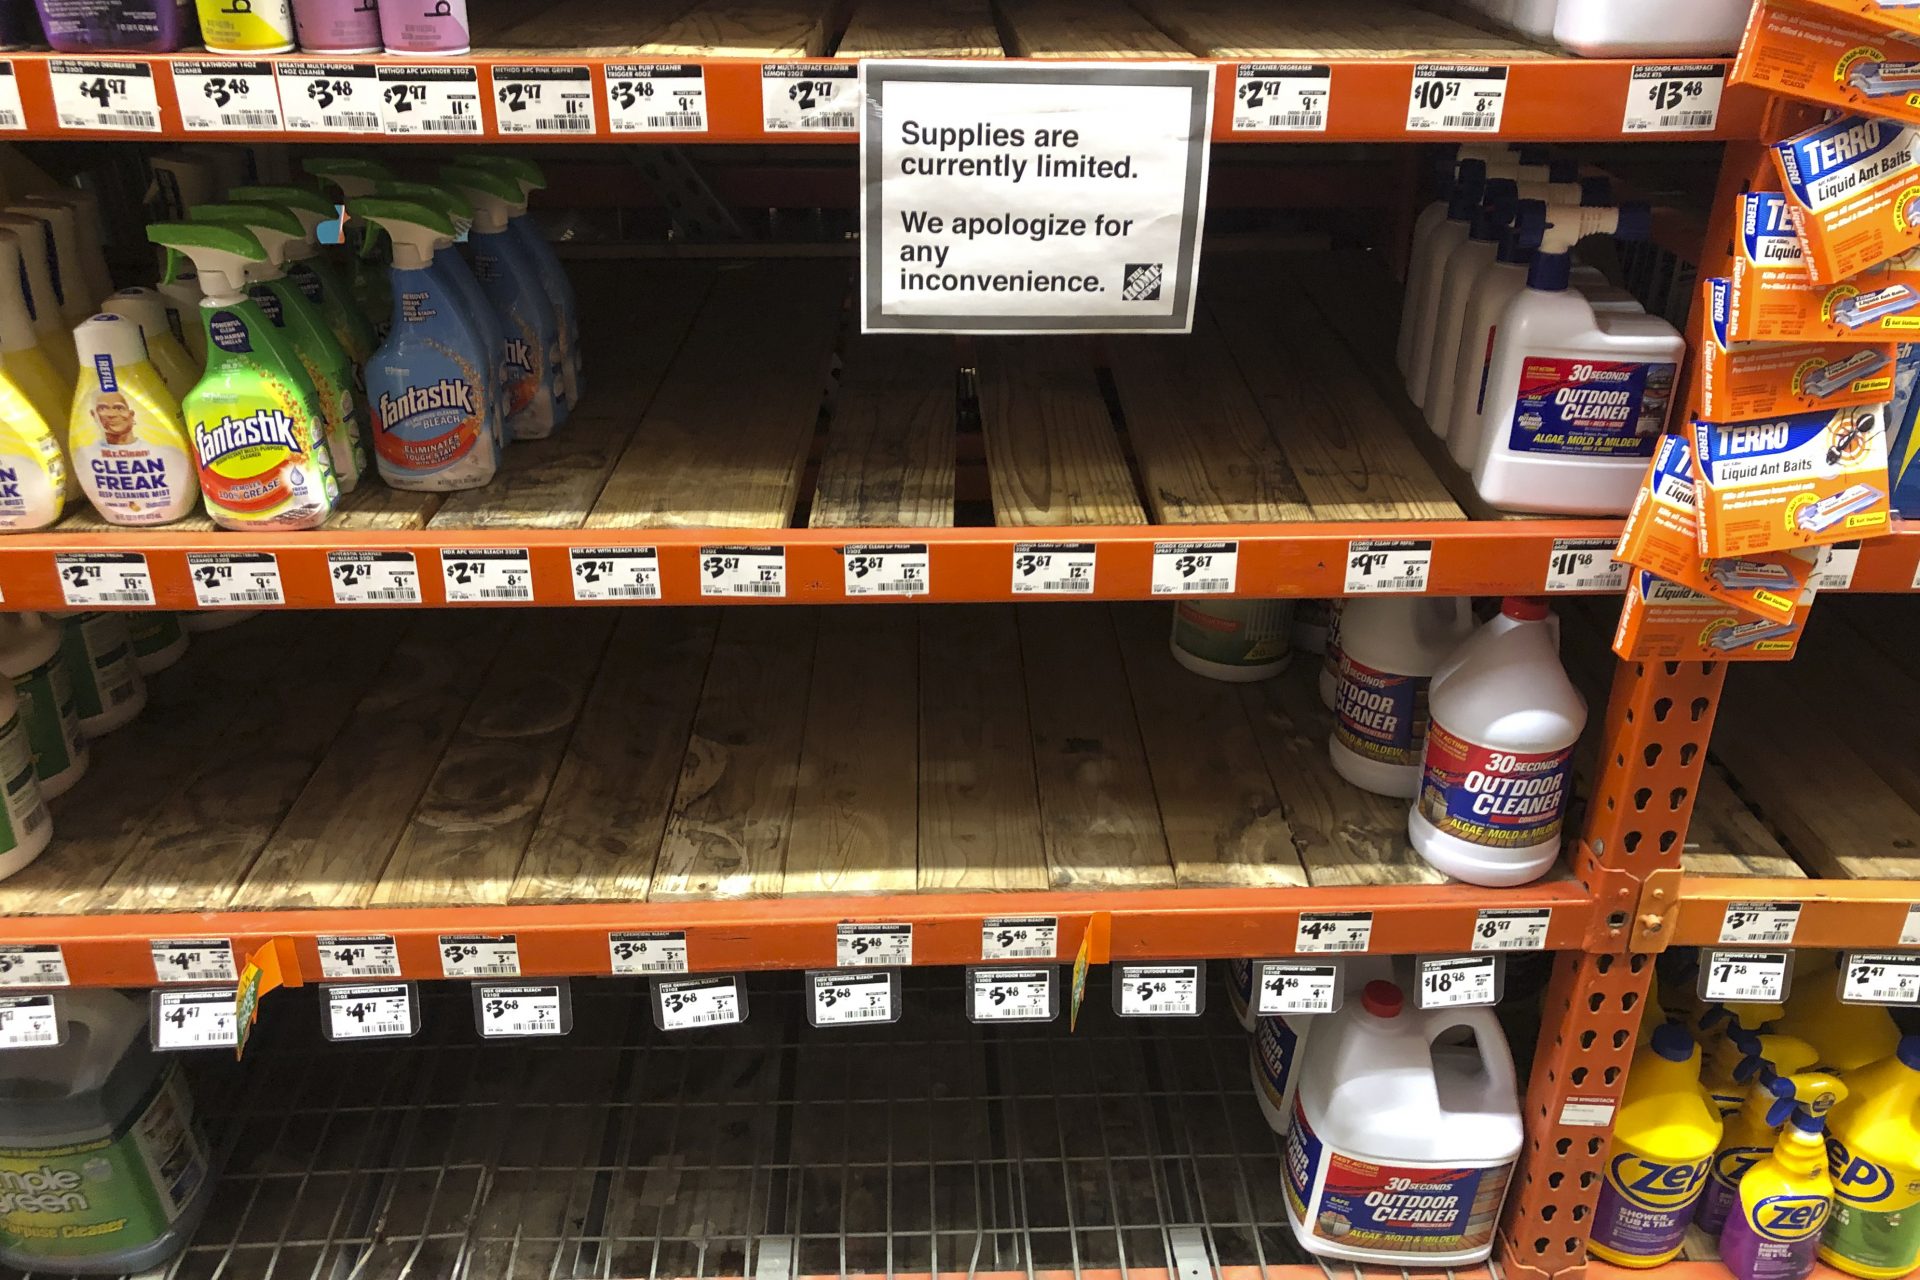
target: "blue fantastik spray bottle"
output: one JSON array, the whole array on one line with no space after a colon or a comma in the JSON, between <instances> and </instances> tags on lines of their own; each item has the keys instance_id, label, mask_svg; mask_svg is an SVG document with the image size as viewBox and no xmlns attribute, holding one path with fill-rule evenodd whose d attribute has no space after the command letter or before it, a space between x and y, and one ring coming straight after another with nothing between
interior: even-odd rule
<instances>
[{"instance_id":1,"label":"blue fantastik spray bottle","mask_svg":"<svg viewBox=\"0 0 1920 1280\"><path fill-rule=\"evenodd\" d=\"M480 487L493 479L500 454L487 420L485 369L492 355L480 328L434 265L434 243L440 238L452 239L453 227L442 213L415 202L366 197L348 202L349 213L385 230L393 246L389 284L393 305L389 334L366 369L378 468L389 485L399 489L441 491Z\"/></svg>"},{"instance_id":2,"label":"blue fantastik spray bottle","mask_svg":"<svg viewBox=\"0 0 1920 1280\"><path fill-rule=\"evenodd\" d=\"M577 300L571 281L554 248L540 232L531 215L524 211L509 218L510 229L519 237L535 263L550 298L555 302L563 347L563 370L566 374L566 397L570 409L580 406L583 387L581 339ZM520 157L490 154L466 159L463 163L487 169L515 181L525 198L548 185L542 169L533 162Z\"/></svg>"},{"instance_id":3,"label":"blue fantastik spray bottle","mask_svg":"<svg viewBox=\"0 0 1920 1280\"><path fill-rule=\"evenodd\" d=\"M455 165L441 169L441 180L473 204L476 218L468 239L469 261L506 331L506 417L511 440L547 438L566 416L559 333L554 310L535 267L518 238L509 229L509 218L524 205L515 182L478 168Z\"/></svg>"}]
</instances>

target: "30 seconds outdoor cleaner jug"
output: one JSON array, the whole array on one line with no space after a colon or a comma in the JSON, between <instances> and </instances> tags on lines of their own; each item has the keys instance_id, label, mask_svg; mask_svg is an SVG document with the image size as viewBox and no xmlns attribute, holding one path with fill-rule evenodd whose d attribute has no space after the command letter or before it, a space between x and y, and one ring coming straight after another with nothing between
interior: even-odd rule
<instances>
[{"instance_id":1,"label":"30 seconds outdoor cleaner jug","mask_svg":"<svg viewBox=\"0 0 1920 1280\"><path fill-rule=\"evenodd\" d=\"M1339 671L1334 701L1335 723L1328 746L1332 765L1344 779L1373 793L1409 799L1419 792L1422 756L1428 727L1428 682L1435 669L1473 632L1474 622L1469 599L1414 596L1385 596L1352 600L1341 614Z\"/></svg>"}]
</instances>

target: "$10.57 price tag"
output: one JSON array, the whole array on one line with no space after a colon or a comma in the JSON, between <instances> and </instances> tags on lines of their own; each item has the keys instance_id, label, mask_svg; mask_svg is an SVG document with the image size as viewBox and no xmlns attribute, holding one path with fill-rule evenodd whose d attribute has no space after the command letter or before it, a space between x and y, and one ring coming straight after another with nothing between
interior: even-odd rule
<instances>
[{"instance_id":1,"label":"$10.57 price tag","mask_svg":"<svg viewBox=\"0 0 1920 1280\"><path fill-rule=\"evenodd\" d=\"M1407 132L1450 132L1497 133L1501 126L1507 87L1508 67L1465 64L1418 64L1413 69L1406 126Z\"/></svg>"}]
</instances>

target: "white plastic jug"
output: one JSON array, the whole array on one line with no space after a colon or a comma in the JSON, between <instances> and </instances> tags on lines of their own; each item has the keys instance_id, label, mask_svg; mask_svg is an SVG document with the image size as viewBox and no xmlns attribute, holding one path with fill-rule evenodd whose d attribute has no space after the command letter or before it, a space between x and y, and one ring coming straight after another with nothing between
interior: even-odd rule
<instances>
[{"instance_id":1,"label":"white plastic jug","mask_svg":"<svg viewBox=\"0 0 1920 1280\"><path fill-rule=\"evenodd\" d=\"M1347 781L1377 794L1406 798L1416 795L1428 718L1428 678L1471 633L1474 625L1470 599L1400 595L1362 598L1351 601L1342 614L1338 685L1335 696L1335 726L1329 740L1330 762Z\"/></svg>"},{"instance_id":2,"label":"white plastic jug","mask_svg":"<svg viewBox=\"0 0 1920 1280\"><path fill-rule=\"evenodd\" d=\"M1625 57L1647 55L1699 57L1729 54L1738 49L1753 0L1587 0L1560 0L1550 35L1554 41L1579 54L1591 57Z\"/></svg>"}]
</instances>

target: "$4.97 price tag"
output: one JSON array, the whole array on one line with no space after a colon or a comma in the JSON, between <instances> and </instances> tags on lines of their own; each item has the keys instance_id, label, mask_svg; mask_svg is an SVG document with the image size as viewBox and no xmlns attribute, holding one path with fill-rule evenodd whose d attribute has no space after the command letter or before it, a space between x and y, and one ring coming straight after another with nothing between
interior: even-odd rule
<instances>
[{"instance_id":1,"label":"$4.97 price tag","mask_svg":"<svg viewBox=\"0 0 1920 1280\"><path fill-rule=\"evenodd\" d=\"M1422 1009L1454 1008L1492 1005L1498 1002L1500 990L1500 958L1492 955L1466 957L1422 958L1419 962L1419 1002Z\"/></svg>"},{"instance_id":2,"label":"$4.97 price tag","mask_svg":"<svg viewBox=\"0 0 1920 1280\"><path fill-rule=\"evenodd\" d=\"M160 1050L184 1050L233 1047L238 1044L236 990L231 986L175 990L156 990L151 995L150 1025L152 1046Z\"/></svg>"},{"instance_id":3,"label":"$4.97 price tag","mask_svg":"<svg viewBox=\"0 0 1920 1280\"><path fill-rule=\"evenodd\" d=\"M1728 69L1722 64L1636 64L1631 71L1622 129L1625 134L1711 132L1716 126Z\"/></svg>"},{"instance_id":4,"label":"$4.97 price tag","mask_svg":"<svg viewBox=\"0 0 1920 1280\"><path fill-rule=\"evenodd\" d=\"M157 132L161 129L153 67L146 62L55 58L48 63L56 119L60 129Z\"/></svg>"},{"instance_id":5,"label":"$4.97 price tag","mask_svg":"<svg viewBox=\"0 0 1920 1280\"><path fill-rule=\"evenodd\" d=\"M1702 954L1700 996L1709 1001L1778 1002L1786 998L1790 968L1787 952L1708 950Z\"/></svg>"},{"instance_id":6,"label":"$4.97 price tag","mask_svg":"<svg viewBox=\"0 0 1920 1280\"><path fill-rule=\"evenodd\" d=\"M1920 1005L1920 955L1897 953L1855 953L1846 954L1840 998L1845 1002L1887 1005Z\"/></svg>"},{"instance_id":7,"label":"$4.97 price tag","mask_svg":"<svg viewBox=\"0 0 1920 1280\"><path fill-rule=\"evenodd\" d=\"M1121 963L1114 966L1115 1012L1124 1017L1191 1017L1203 1012L1205 995L1204 968L1200 963L1155 964Z\"/></svg>"},{"instance_id":8,"label":"$4.97 price tag","mask_svg":"<svg viewBox=\"0 0 1920 1280\"><path fill-rule=\"evenodd\" d=\"M1340 968L1333 964L1315 964L1290 961L1254 961L1254 1009L1261 1016L1334 1012L1339 1006L1342 986Z\"/></svg>"}]
</instances>

